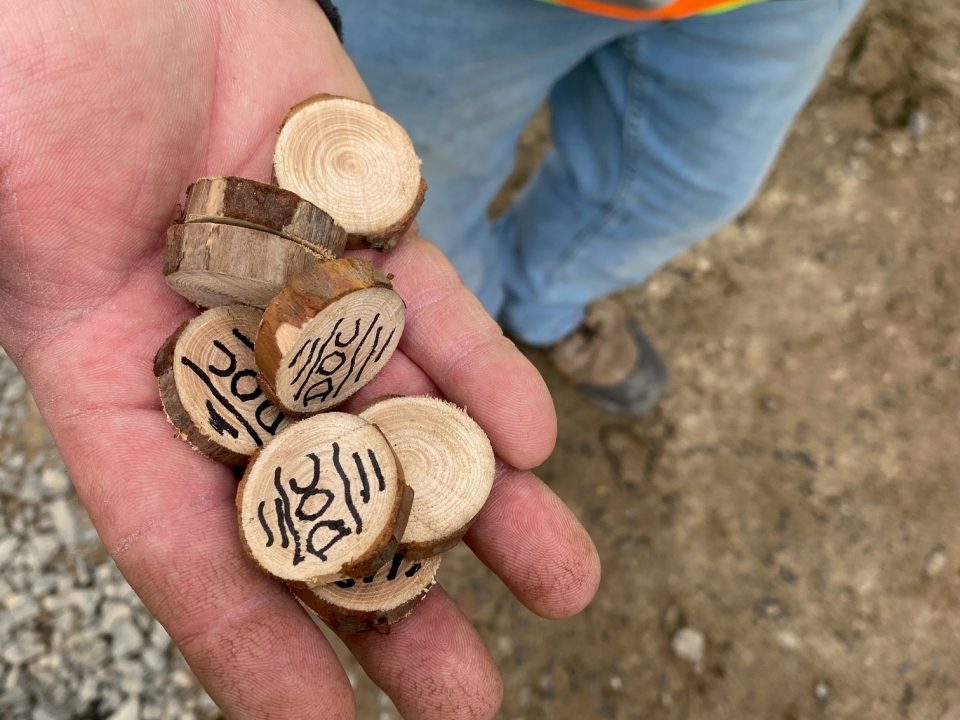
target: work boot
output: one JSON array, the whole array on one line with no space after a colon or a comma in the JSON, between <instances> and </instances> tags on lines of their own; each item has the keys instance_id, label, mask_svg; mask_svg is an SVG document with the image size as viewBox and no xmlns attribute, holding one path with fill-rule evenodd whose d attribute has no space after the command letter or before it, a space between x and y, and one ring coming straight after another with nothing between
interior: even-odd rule
<instances>
[{"instance_id":1,"label":"work boot","mask_svg":"<svg viewBox=\"0 0 960 720\"><path fill-rule=\"evenodd\" d=\"M621 303L611 298L603 298L589 305L580 326L569 335L549 349L548 356L560 373L574 384L582 394L608 411L619 414L640 415L651 409L659 400L667 384L667 370L662 360L637 323Z\"/></svg>"}]
</instances>

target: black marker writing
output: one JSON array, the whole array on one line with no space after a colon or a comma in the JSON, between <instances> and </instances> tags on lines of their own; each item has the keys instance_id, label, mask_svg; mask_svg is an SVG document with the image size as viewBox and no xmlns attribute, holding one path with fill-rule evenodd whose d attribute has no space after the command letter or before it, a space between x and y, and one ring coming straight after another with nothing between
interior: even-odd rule
<instances>
[{"instance_id":1,"label":"black marker writing","mask_svg":"<svg viewBox=\"0 0 960 720\"><path fill-rule=\"evenodd\" d=\"M238 440L241 428L258 448L264 445L260 432L275 435L284 419L268 399L263 398L263 392L258 383L256 372L253 368L240 368L240 362L236 353L220 340L212 340L212 346L217 351L205 368L184 355L180 361L193 372L206 387L211 397L205 401L208 414L207 425L220 436L228 435ZM233 327L232 335L252 352L254 345L239 329ZM253 413L255 424L247 419L249 415L242 412L242 403L257 403ZM229 393L224 383L219 383L214 378L229 379ZM272 421L266 417L269 412L276 413Z\"/></svg>"},{"instance_id":2,"label":"black marker writing","mask_svg":"<svg viewBox=\"0 0 960 720\"><path fill-rule=\"evenodd\" d=\"M404 559L402 555L398 554L394 556L389 569L384 578L386 582L392 582L401 574L400 570ZM408 578L414 577L422 568L422 562L416 562L411 564L402 574ZM335 582L335 584L342 589L349 589L357 586L357 581L350 578ZM372 583L376 577L374 574L363 578L362 583L367 584Z\"/></svg>"},{"instance_id":3,"label":"black marker writing","mask_svg":"<svg viewBox=\"0 0 960 720\"><path fill-rule=\"evenodd\" d=\"M349 382L359 383L371 362L374 366L381 361L396 333L396 327L383 340L386 328L380 314L376 313L365 328L360 318L350 323L340 318L326 337L309 339L301 345L288 364L288 369L297 369L290 383L291 388L295 388L293 399L307 408L314 401L324 402L339 397ZM338 373L342 373L339 378L334 377Z\"/></svg>"},{"instance_id":4,"label":"black marker writing","mask_svg":"<svg viewBox=\"0 0 960 720\"><path fill-rule=\"evenodd\" d=\"M340 443L332 442L330 452L330 461L340 482L340 488L320 487L323 474L323 462L320 456L309 452L305 457L311 461L312 471L310 481L302 484L294 477L284 478L282 467L277 466L274 471L273 525L277 530L281 548L290 550L294 567L305 561L309 555L326 562L328 551L346 536L363 533L363 519L354 499L355 481L360 480L363 505L370 502L372 490L369 484L367 469L361 452L351 453L358 477L352 478L341 461ZM271 548L276 540L268 513L268 504L265 499L258 506L258 518L264 533L264 545ZM338 517L333 508L337 498L342 500L348 516ZM376 455L369 447L364 454L376 464Z\"/></svg>"}]
</instances>

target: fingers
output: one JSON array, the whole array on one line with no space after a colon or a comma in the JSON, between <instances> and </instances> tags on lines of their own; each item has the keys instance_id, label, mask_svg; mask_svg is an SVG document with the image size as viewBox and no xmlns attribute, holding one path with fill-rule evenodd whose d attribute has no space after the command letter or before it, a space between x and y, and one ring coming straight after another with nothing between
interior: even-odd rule
<instances>
[{"instance_id":1,"label":"fingers","mask_svg":"<svg viewBox=\"0 0 960 720\"><path fill-rule=\"evenodd\" d=\"M354 716L350 686L331 649L289 595L253 568L238 544L231 473L194 454L175 434L155 405L155 383L147 360L168 329L154 325L137 336L122 331L141 322L139 304L118 299L82 319L31 357L30 370L42 406L56 409L48 417L83 499L123 573L180 646L194 670L230 717L266 717L283 708L284 717L316 717L319 708L333 718ZM552 449L556 427L552 404L538 374L499 332L471 295L462 289L445 258L427 243L416 241L402 245L383 265L397 275L399 291L408 302L411 333L380 383L369 392L440 392L466 407L487 430L499 454L519 463L536 463ZM595 552L572 516L545 487L528 474L502 468L490 500L469 537L474 549L535 612L560 617L581 607L594 590L598 573ZM500 703L500 679L479 637L443 592L436 589L417 612L387 637L365 635L346 639L373 679L389 693L408 718L492 717ZM123 383L110 393L108 375L122 372ZM142 299L148 293L132 284L126 291ZM161 324L175 321L173 308ZM107 364L103 351L114 352ZM418 367L436 381L436 388Z\"/></svg>"},{"instance_id":2,"label":"fingers","mask_svg":"<svg viewBox=\"0 0 960 720\"><path fill-rule=\"evenodd\" d=\"M395 352L392 358L373 379L350 398L343 409L348 412L355 412L377 398L387 395L422 396L422 395L439 396L440 392L434 383L425 375L423 371L401 352Z\"/></svg>"},{"instance_id":3,"label":"fingers","mask_svg":"<svg viewBox=\"0 0 960 720\"><path fill-rule=\"evenodd\" d=\"M82 499L102 539L128 581L181 648L188 662L215 700L231 718L260 718L274 716L316 718L321 707L329 718L352 718L355 713L351 687L333 652L312 622L283 588L257 571L240 549L234 500L236 481L230 471L198 455L179 439L157 406L157 387L150 361L154 350L178 320L179 304L158 300L146 318L141 307L151 307L152 294L133 281L127 288L136 298L117 297L31 352L25 370Z\"/></svg>"},{"instance_id":4,"label":"fingers","mask_svg":"<svg viewBox=\"0 0 960 720\"><path fill-rule=\"evenodd\" d=\"M353 718L355 713L352 689L331 647L289 593L280 585L258 572L239 546L234 499L235 481L229 471L200 457L177 438L159 411L129 410L93 417L75 417L55 429L76 484L107 547L128 581L173 638L203 685L230 718Z\"/></svg>"},{"instance_id":5,"label":"fingers","mask_svg":"<svg viewBox=\"0 0 960 720\"><path fill-rule=\"evenodd\" d=\"M536 369L503 334L475 297L462 285L455 270L437 248L424 240L413 239L402 243L386 256L371 256L383 272L394 274L394 287L407 303L407 324L400 346L401 351L427 374L447 398L464 407L488 433L496 453L516 467L529 468L541 463L552 451L556 438L556 415L549 392Z\"/></svg>"},{"instance_id":6,"label":"fingers","mask_svg":"<svg viewBox=\"0 0 960 720\"><path fill-rule=\"evenodd\" d=\"M375 633L345 634L340 636L374 682L389 695L406 720L478 720L494 717L502 699L502 683L494 663L480 637L442 588L435 586L412 615L391 629L387 636Z\"/></svg>"},{"instance_id":7,"label":"fingers","mask_svg":"<svg viewBox=\"0 0 960 720\"><path fill-rule=\"evenodd\" d=\"M509 462L519 456L527 466L543 459L534 453L549 453L555 437L555 414L545 386L534 368L500 336L494 323L462 285L441 253L425 241L413 239L401 244L391 255L378 261L383 271L395 273L394 284L407 303L408 326L399 352L391 362L399 365L394 377L382 387L393 393L432 393L410 365L411 359L429 373L445 396L465 406L487 431L499 455ZM595 595L601 577L598 553L584 528L561 500L535 476L500 462L492 494L465 539L473 550L532 611L549 618L563 618L581 611ZM383 392L378 383L369 397Z\"/></svg>"},{"instance_id":8,"label":"fingers","mask_svg":"<svg viewBox=\"0 0 960 720\"><path fill-rule=\"evenodd\" d=\"M518 599L534 612L549 619L567 617L581 611L595 595L600 579L599 556L585 529L559 498L533 474L498 463L498 472L490 498L466 535L465 541L481 561L497 574Z\"/></svg>"}]
</instances>

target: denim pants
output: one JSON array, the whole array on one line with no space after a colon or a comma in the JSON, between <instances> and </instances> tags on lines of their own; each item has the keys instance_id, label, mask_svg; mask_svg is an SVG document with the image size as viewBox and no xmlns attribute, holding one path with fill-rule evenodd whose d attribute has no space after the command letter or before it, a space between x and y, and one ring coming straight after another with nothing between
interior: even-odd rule
<instances>
[{"instance_id":1,"label":"denim pants","mask_svg":"<svg viewBox=\"0 0 960 720\"><path fill-rule=\"evenodd\" d=\"M668 22L632 23L595 16L529 0L340 0L347 48L378 104L407 128L423 161L423 173L430 186L419 220L422 234L442 248L489 311L520 339L534 345L550 345L576 328L588 302L641 282L673 256L711 234L743 210L767 174L793 118L813 90L835 46L856 15L863 0L775 0L722 14ZM549 101L554 148L505 216L493 224L487 219L486 208L514 164L517 137L546 97Z\"/></svg>"}]
</instances>

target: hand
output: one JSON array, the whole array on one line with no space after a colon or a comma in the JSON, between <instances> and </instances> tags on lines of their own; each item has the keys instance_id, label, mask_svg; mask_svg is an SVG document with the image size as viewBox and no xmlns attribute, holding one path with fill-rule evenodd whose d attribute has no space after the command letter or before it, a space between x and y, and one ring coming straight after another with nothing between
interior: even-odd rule
<instances>
[{"instance_id":1,"label":"hand","mask_svg":"<svg viewBox=\"0 0 960 720\"><path fill-rule=\"evenodd\" d=\"M72 0L7 0L0 18L0 306L0 340L25 374L102 540L133 587L174 638L206 689L231 718L351 718L355 713L350 684L325 638L282 586L258 572L244 556L237 535L233 475L179 442L162 414L151 368L153 354L174 327L197 311L167 288L161 273L163 234L188 183L202 175L233 174L267 180L276 131L288 107L317 91L366 98L366 90L313 0ZM581 526L555 496L527 471L548 456L555 440L555 419L548 392L534 369L500 333L440 253L423 240L411 239L379 260L408 304L408 327L399 352L365 395L435 391L466 407L487 431L502 462L490 500L465 540L530 610L550 618L574 614L591 599L600 577L596 551ZM500 702L499 676L479 637L441 588L435 588L415 614L388 636L365 634L344 638L372 678L387 691L407 718L491 717Z\"/></svg>"}]
</instances>

